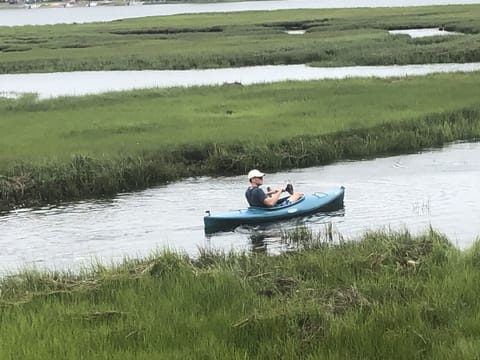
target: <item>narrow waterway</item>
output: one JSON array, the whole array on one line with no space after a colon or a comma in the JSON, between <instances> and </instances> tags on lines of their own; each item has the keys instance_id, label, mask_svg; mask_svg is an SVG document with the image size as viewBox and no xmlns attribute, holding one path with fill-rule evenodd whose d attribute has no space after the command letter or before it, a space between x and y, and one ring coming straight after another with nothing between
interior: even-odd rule
<instances>
[{"instance_id":1,"label":"narrow waterway","mask_svg":"<svg viewBox=\"0 0 480 360\"><path fill-rule=\"evenodd\" d=\"M312 67L304 65L278 65L217 69L195 70L164 70L124 71L96 71L53 73L7 74L0 75L0 97L15 97L23 93L37 93L40 99L64 96L77 96L89 94L97 94L112 91L121 91L146 88L163 88L183 86L196 86L230 84L238 84L247 85L285 81L297 81L332 79L343 79L353 77L376 77L381 78L392 77L421 76L436 73L471 72L480 71L480 63L449 63L445 64L432 64L376 66L326 67Z\"/></svg>"},{"instance_id":2,"label":"narrow waterway","mask_svg":"<svg viewBox=\"0 0 480 360\"><path fill-rule=\"evenodd\" d=\"M305 192L326 191L342 185L346 186L345 208L334 213L321 213L306 219L253 228L238 228L234 231L205 236L203 226L203 216L206 209L214 213L245 207L244 193L247 183L246 176L191 179L134 193L122 194L110 200L98 201L86 201L36 209L19 210L0 217L0 272L17 270L24 267L77 270L96 261L106 264L119 261L125 257L143 257L154 251L169 248L195 256L200 248L245 251L257 250L277 253L286 249L280 240L282 232L302 223L316 231L324 231L329 223L345 239L355 239L367 230L384 229L408 229L414 233L422 232L430 226L446 235L459 248L468 248L480 234L480 143L457 143L444 148L416 154L397 156L365 161L347 162L266 175L265 185L280 185L291 179L297 190Z\"/></svg>"}]
</instances>

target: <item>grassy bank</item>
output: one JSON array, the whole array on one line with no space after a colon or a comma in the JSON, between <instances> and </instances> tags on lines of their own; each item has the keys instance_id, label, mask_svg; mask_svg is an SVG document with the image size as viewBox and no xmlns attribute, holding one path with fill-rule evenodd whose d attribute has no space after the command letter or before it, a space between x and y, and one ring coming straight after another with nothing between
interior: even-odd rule
<instances>
[{"instance_id":1,"label":"grassy bank","mask_svg":"<svg viewBox=\"0 0 480 360\"><path fill-rule=\"evenodd\" d=\"M233 67L255 65L309 63L328 66L452 62L469 62L480 61L480 5L402 8L293 10L151 17L116 21L106 23L15 27L0 27L0 73L48 72L90 70L170 69ZM391 29L426 28L441 26L450 31L463 32L465 36L447 36L413 39L405 35L392 35L387 32ZM299 36L285 34L285 30L298 28L307 30L306 34Z\"/></svg>"},{"instance_id":2,"label":"grassy bank","mask_svg":"<svg viewBox=\"0 0 480 360\"><path fill-rule=\"evenodd\" d=\"M132 261L107 269L99 266L81 275L27 272L2 280L0 287L0 358L5 359L86 359L145 359L149 358L182 359L356 359L360 358L395 359L476 359L478 355L479 323L479 243L463 253L451 246L445 238L432 231L416 237L406 233L367 233L362 240L334 246L321 236L299 229L284 239L297 245L298 250L274 257L259 254L239 255L204 252L196 261L179 255L164 253L142 261Z\"/></svg>"},{"instance_id":3,"label":"grassy bank","mask_svg":"<svg viewBox=\"0 0 480 360\"><path fill-rule=\"evenodd\" d=\"M141 91L75 98L65 98L38 102L31 98L0 101L0 143L5 150L0 155L0 203L3 208L114 194L194 175L229 175L245 173L252 167L259 167L267 171L324 164L343 159L356 159L412 151L453 141L478 139L480 134L478 98L480 73L448 74L396 79L354 79L334 81L294 82L252 86L229 86Z\"/></svg>"}]
</instances>

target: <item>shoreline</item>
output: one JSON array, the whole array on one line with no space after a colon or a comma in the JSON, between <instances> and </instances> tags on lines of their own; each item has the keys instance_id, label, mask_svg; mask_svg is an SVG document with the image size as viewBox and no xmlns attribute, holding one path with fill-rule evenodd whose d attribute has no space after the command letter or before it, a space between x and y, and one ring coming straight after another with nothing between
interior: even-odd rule
<instances>
[{"instance_id":1,"label":"shoreline","mask_svg":"<svg viewBox=\"0 0 480 360\"><path fill-rule=\"evenodd\" d=\"M244 173L247 168L257 167L270 171L319 166L345 160L357 160L413 152L457 141L478 141L480 137L480 109L472 107L441 113L424 115L421 119L413 119L381 124L368 128L332 132L321 135L304 135L278 141L272 141L266 146L236 142L211 143L206 142L195 145L181 145L149 151L135 157L129 154L110 159L103 159L81 154L74 154L69 161L34 164L24 164L8 171L0 179L0 212L22 208L82 199L105 198L122 192L139 190L194 176L223 176ZM272 157L272 153L281 155Z\"/></svg>"},{"instance_id":2,"label":"shoreline","mask_svg":"<svg viewBox=\"0 0 480 360\"><path fill-rule=\"evenodd\" d=\"M31 18L13 22L9 19L4 19L4 26L45 25L100 22L108 22L116 20L156 16L167 16L185 14L218 13L252 12L261 11L296 10L310 10L378 8L406 8L448 6L464 6L480 4L480 0L402 0L402 4L392 0L361 0L357 2L353 0L341 0L341 2L330 0L323 2L317 2L313 0L257 0L235 1L172 1L150 2L131 0L122 1L114 0L87 1L81 0L77 3L73 0L69 2L58 1L54 3L14 4L0 3L0 14L5 10L29 9L40 8L44 10L66 8L78 9L89 7L131 7L137 9L127 14L105 14L98 16L90 14L86 17L76 16L68 21L52 18L34 22ZM144 5L152 8L146 13L142 11L143 6L138 5Z\"/></svg>"},{"instance_id":3,"label":"shoreline","mask_svg":"<svg viewBox=\"0 0 480 360\"><path fill-rule=\"evenodd\" d=\"M242 1L232 0L220 1L222 0L204 1L167 1L169 0L161 1L155 1L151 2L134 0L101 0L97 1L79 0L73 0L69 1L61 1L53 2L35 3L31 4L25 3L12 4L0 2L0 10L13 10L17 9L22 10L34 9L73 8L105 6L119 6L161 5L163 4L168 5L179 4L177 5L186 4L202 4L227 3L244 2ZM247 0L253 2L270 1L272 0Z\"/></svg>"},{"instance_id":4,"label":"shoreline","mask_svg":"<svg viewBox=\"0 0 480 360\"><path fill-rule=\"evenodd\" d=\"M58 2L39 3L29 4L25 3L21 4L16 4L0 3L0 10L17 10L42 9L65 8L78 8L85 7L108 6L125 6L134 5L143 5L143 2L134 2L124 1L120 2L106 1L62 1Z\"/></svg>"}]
</instances>

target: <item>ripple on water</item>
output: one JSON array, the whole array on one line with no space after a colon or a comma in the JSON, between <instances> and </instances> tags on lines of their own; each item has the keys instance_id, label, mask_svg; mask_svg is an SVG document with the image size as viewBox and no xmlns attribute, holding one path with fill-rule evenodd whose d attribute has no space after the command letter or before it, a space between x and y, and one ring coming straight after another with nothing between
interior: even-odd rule
<instances>
[{"instance_id":1,"label":"ripple on water","mask_svg":"<svg viewBox=\"0 0 480 360\"><path fill-rule=\"evenodd\" d=\"M0 217L1 238L0 263L4 269L15 269L23 264L43 264L47 267L59 269L76 269L97 259L108 262L121 260L126 256L145 256L156 250L166 248L181 251L196 257L200 248L240 251L264 251L277 254L289 247L281 241L282 233L292 229L299 223L299 219L252 228L242 226L234 231L205 236L203 229L203 214L208 207L214 214L231 209L245 208L244 191L247 185L245 176L215 178L215 187L209 177L188 180L134 193L124 194L107 201L85 201L29 210L24 208ZM354 239L367 230L382 228L401 229L407 228L413 232L425 231L430 225L445 234L460 248L467 248L480 234L480 186L480 143L467 144L453 144L447 147L422 153L354 162L342 162L332 165L267 174L266 179L269 184L283 184L287 179L294 180L295 188L304 192L328 191L341 185L346 187L345 208L338 212L311 216L300 222L315 232L325 232L330 227L347 239Z\"/></svg>"}]
</instances>

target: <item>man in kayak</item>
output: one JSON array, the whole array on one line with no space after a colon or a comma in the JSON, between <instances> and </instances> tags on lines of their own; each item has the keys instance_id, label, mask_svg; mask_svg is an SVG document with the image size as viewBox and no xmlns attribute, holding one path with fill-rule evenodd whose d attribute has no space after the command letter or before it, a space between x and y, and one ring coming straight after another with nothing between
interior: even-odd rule
<instances>
[{"instance_id":1,"label":"man in kayak","mask_svg":"<svg viewBox=\"0 0 480 360\"><path fill-rule=\"evenodd\" d=\"M285 189L281 188L270 190L265 193L260 187L263 183L263 177L266 175L255 168L248 173L248 178L250 185L245 194L247 200L250 206L259 207L271 207L276 206L281 196L284 191L288 191L291 195L288 199L281 203L283 204L287 204L295 202L303 196L303 194L298 192L293 193L293 187L289 183Z\"/></svg>"}]
</instances>

